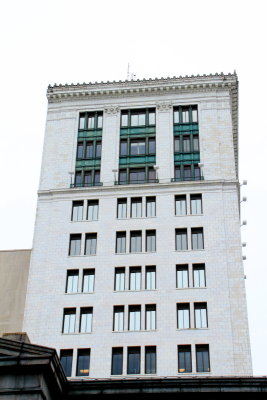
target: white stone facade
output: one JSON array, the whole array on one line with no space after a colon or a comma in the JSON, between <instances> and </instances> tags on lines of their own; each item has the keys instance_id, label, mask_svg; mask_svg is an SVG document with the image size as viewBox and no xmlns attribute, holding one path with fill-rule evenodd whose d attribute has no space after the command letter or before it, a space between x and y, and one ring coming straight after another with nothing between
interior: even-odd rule
<instances>
[{"instance_id":1,"label":"white stone facade","mask_svg":"<svg viewBox=\"0 0 267 400\"><path fill-rule=\"evenodd\" d=\"M145 376L144 363L144 346L157 346L157 376L227 375L246 376L252 373L245 290L241 248L239 210L239 186L237 178L237 77L233 75L214 75L210 76L69 86L58 86L48 89L48 110L36 221L23 329L27 332L32 343L63 349L74 349L72 377L76 375L76 349L91 348L90 378L111 378L111 353L113 347L123 347L123 377L127 377L127 346L141 346L141 376ZM120 111L124 109L145 108L156 108L156 163L158 167L159 183L114 186L114 169L118 169L120 136ZM203 165L204 181L172 182L174 171L173 125L173 106L198 105L200 160ZM103 111L102 155L101 160L101 187L71 188L69 171L75 170L79 113L92 110ZM144 203L146 196L156 196L156 217L116 219L117 198L127 198L129 210L131 197L142 197ZM79 290L82 283L82 269L95 268L95 285L93 293L65 294L67 269L79 269ZM130 266L142 266L142 290L114 292L114 267L126 267L126 286ZM97 254L90 256L68 256L70 234L82 234L82 255L84 247L85 233L97 232ZM76 200L88 200L99 199L99 217L97 221L71 221L72 202ZM192 373L184 374L178 373L177 345L191 345L192 357ZM195 344L209 344L210 372L196 372ZM208 328L195 330L193 305L198 302L206 302L208 311ZM191 329L177 329L176 303L190 303ZM76 308L76 334L62 334L63 308ZM92 333L78 333L80 307L93 307ZM128 331L128 305L141 305L141 331ZM193 288L192 264L205 263L206 273L206 288ZM176 268L178 264L189 264L189 288L176 289ZM146 304L157 304L157 327L155 331L145 330L145 308ZM129 235L131 230L142 230L143 252L137 254L129 253ZM112 332L114 305L125 306L124 332ZM203 227L205 250L191 250L190 228ZM175 251L175 232L176 228L188 228L188 251ZM156 290L145 290L145 266L156 265ZM116 231L127 231L127 254L115 254ZM175 216L175 195L187 195L188 215ZM190 215L190 198L191 194L202 194L203 214ZM145 253L145 230L156 230L156 253Z\"/></svg>"}]
</instances>

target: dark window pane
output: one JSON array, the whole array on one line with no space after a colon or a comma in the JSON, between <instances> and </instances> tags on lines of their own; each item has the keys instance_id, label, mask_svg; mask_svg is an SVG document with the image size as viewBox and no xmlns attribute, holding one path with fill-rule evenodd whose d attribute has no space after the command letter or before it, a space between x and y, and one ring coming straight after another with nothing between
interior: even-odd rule
<instances>
[{"instance_id":1,"label":"dark window pane","mask_svg":"<svg viewBox=\"0 0 267 400\"><path fill-rule=\"evenodd\" d=\"M175 138L174 143L174 149L175 153L177 153L181 151L180 148L180 138Z\"/></svg>"},{"instance_id":2,"label":"dark window pane","mask_svg":"<svg viewBox=\"0 0 267 400\"><path fill-rule=\"evenodd\" d=\"M145 373L148 374L155 374L156 372L156 348L155 346L151 347L153 346L149 347L145 347Z\"/></svg>"},{"instance_id":3,"label":"dark window pane","mask_svg":"<svg viewBox=\"0 0 267 400\"><path fill-rule=\"evenodd\" d=\"M113 348L112 351L112 362L111 375L122 375L123 371L123 348Z\"/></svg>"},{"instance_id":4,"label":"dark window pane","mask_svg":"<svg viewBox=\"0 0 267 400\"><path fill-rule=\"evenodd\" d=\"M125 253L126 251L126 232L117 232L116 235L116 253Z\"/></svg>"},{"instance_id":5,"label":"dark window pane","mask_svg":"<svg viewBox=\"0 0 267 400\"><path fill-rule=\"evenodd\" d=\"M120 170L119 173L119 183L122 184L127 183L127 174L126 170Z\"/></svg>"},{"instance_id":6,"label":"dark window pane","mask_svg":"<svg viewBox=\"0 0 267 400\"><path fill-rule=\"evenodd\" d=\"M121 140L120 145L120 156L126 156L128 154L127 149L127 141L125 140Z\"/></svg>"},{"instance_id":7,"label":"dark window pane","mask_svg":"<svg viewBox=\"0 0 267 400\"><path fill-rule=\"evenodd\" d=\"M102 146L101 142L96 142L96 157L101 157L101 152Z\"/></svg>"},{"instance_id":8,"label":"dark window pane","mask_svg":"<svg viewBox=\"0 0 267 400\"><path fill-rule=\"evenodd\" d=\"M96 170L95 171L94 178L94 182L95 184L100 183L100 171Z\"/></svg>"},{"instance_id":9,"label":"dark window pane","mask_svg":"<svg viewBox=\"0 0 267 400\"><path fill-rule=\"evenodd\" d=\"M71 234L70 236L69 253L70 256L79 255L80 255L81 249L81 234Z\"/></svg>"},{"instance_id":10,"label":"dark window pane","mask_svg":"<svg viewBox=\"0 0 267 400\"><path fill-rule=\"evenodd\" d=\"M145 153L145 140L135 140L130 142L130 154L133 155L144 155Z\"/></svg>"},{"instance_id":11,"label":"dark window pane","mask_svg":"<svg viewBox=\"0 0 267 400\"><path fill-rule=\"evenodd\" d=\"M193 151L195 152L199 151L199 140L198 135L194 135L193 138Z\"/></svg>"},{"instance_id":12,"label":"dark window pane","mask_svg":"<svg viewBox=\"0 0 267 400\"><path fill-rule=\"evenodd\" d=\"M76 375L79 376L87 376L89 375L90 359L90 349L78 349L77 358L77 368Z\"/></svg>"},{"instance_id":13,"label":"dark window pane","mask_svg":"<svg viewBox=\"0 0 267 400\"><path fill-rule=\"evenodd\" d=\"M96 254L97 242L97 234L95 233L91 233L93 234L86 234L85 245L85 255L94 255Z\"/></svg>"},{"instance_id":14,"label":"dark window pane","mask_svg":"<svg viewBox=\"0 0 267 400\"><path fill-rule=\"evenodd\" d=\"M122 198L124 199L118 199L117 204L117 218L127 218L127 198Z\"/></svg>"},{"instance_id":15,"label":"dark window pane","mask_svg":"<svg viewBox=\"0 0 267 400\"><path fill-rule=\"evenodd\" d=\"M194 173L195 179L200 179L201 174L200 173L200 167L199 167L195 165L194 168Z\"/></svg>"},{"instance_id":16,"label":"dark window pane","mask_svg":"<svg viewBox=\"0 0 267 400\"><path fill-rule=\"evenodd\" d=\"M148 151L149 154L155 154L156 152L156 143L155 139L149 139L148 146L149 146Z\"/></svg>"},{"instance_id":17,"label":"dark window pane","mask_svg":"<svg viewBox=\"0 0 267 400\"><path fill-rule=\"evenodd\" d=\"M181 373L190 373L192 372L191 353L191 346L178 346L178 372Z\"/></svg>"},{"instance_id":18,"label":"dark window pane","mask_svg":"<svg viewBox=\"0 0 267 400\"><path fill-rule=\"evenodd\" d=\"M134 169L130 170L130 183L141 183L145 181L145 169Z\"/></svg>"},{"instance_id":19,"label":"dark window pane","mask_svg":"<svg viewBox=\"0 0 267 400\"><path fill-rule=\"evenodd\" d=\"M148 181L153 183L154 182L156 181L156 170L155 172L154 168L149 168L148 173Z\"/></svg>"},{"instance_id":20,"label":"dark window pane","mask_svg":"<svg viewBox=\"0 0 267 400\"><path fill-rule=\"evenodd\" d=\"M140 231L131 231L130 234L130 252L142 252L142 232Z\"/></svg>"},{"instance_id":21,"label":"dark window pane","mask_svg":"<svg viewBox=\"0 0 267 400\"><path fill-rule=\"evenodd\" d=\"M92 158L93 156L93 142L87 142L86 145L86 158Z\"/></svg>"},{"instance_id":22,"label":"dark window pane","mask_svg":"<svg viewBox=\"0 0 267 400\"><path fill-rule=\"evenodd\" d=\"M196 345L196 354L197 368L197 372L210 372L209 350L209 345Z\"/></svg>"},{"instance_id":23,"label":"dark window pane","mask_svg":"<svg viewBox=\"0 0 267 400\"><path fill-rule=\"evenodd\" d=\"M128 358L127 373L130 374L139 374L140 372L140 347L129 347L128 350Z\"/></svg>"},{"instance_id":24,"label":"dark window pane","mask_svg":"<svg viewBox=\"0 0 267 400\"><path fill-rule=\"evenodd\" d=\"M190 152L190 137L188 136L184 136L183 139L183 152Z\"/></svg>"},{"instance_id":25,"label":"dark window pane","mask_svg":"<svg viewBox=\"0 0 267 400\"><path fill-rule=\"evenodd\" d=\"M92 171L85 171L84 174L84 184L86 185L90 185L92 182Z\"/></svg>"},{"instance_id":26,"label":"dark window pane","mask_svg":"<svg viewBox=\"0 0 267 400\"><path fill-rule=\"evenodd\" d=\"M176 180L180 180L181 178L181 170L180 165L179 167L175 167L175 178Z\"/></svg>"},{"instance_id":27,"label":"dark window pane","mask_svg":"<svg viewBox=\"0 0 267 400\"><path fill-rule=\"evenodd\" d=\"M61 350L60 353L60 361L66 376L69 377L71 376L72 369L73 351L74 350Z\"/></svg>"},{"instance_id":28,"label":"dark window pane","mask_svg":"<svg viewBox=\"0 0 267 400\"><path fill-rule=\"evenodd\" d=\"M204 249L204 243L203 232L203 228L192 228L191 233L192 231L192 248L193 250Z\"/></svg>"},{"instance_id":29,"label":"dark window pane","mask_svg":"<svg viewBox=\"0 0 267 400\"><path fill-rule=\"evenodd\" d=\"M192 175L191 166L184 166L184 179L187 180L191 180Z\"/></svg>"},{"instance_id":30,"label":"dark window pane","mask_svg":"<svg viewBox=\"0 0 267 400\"><path fill-rule=\"evenodd\" d=\"M83 142L78 142L77 151L77 158L83 158Z\"/></svg>"},{"instance_id":31,"label":"dark window pane","mask_svg":"<svg viewBox=\"0 0 267 400\"><path fill-rule=\"evenodd\" d=\"M75 175L75 186L81 186L82 184L82 173L81 171L77 171Z\"/></svg>"}]
</instances>

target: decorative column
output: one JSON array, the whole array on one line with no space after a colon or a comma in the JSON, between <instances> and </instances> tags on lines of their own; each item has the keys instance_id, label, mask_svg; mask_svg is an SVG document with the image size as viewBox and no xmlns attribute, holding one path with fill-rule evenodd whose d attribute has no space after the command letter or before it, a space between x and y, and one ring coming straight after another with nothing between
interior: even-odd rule
<instances>
[{"instance_id":1,"label":"decorative column","mask_svg":"<svg viewBox=\"0 0 267 400\"><path fill-rule=\"evenodd\" d=\"M101 180L104 186L109 186L114 184L114 180L115 176L113 170L118 170L119 165L119 156L120 134L120 111L119 107L115 105L113 107L112 105L105 108L104 109L103 129L102 136L103 137L102 144L101 167ZM116 177L118 178L118 173L116 173Z\"/></svg>"},{"instance_id":2,"label":"decorative column","mask_svg":"<svg viewBox=\"0 0 267 400\"><path fill-rule=\"evenodd\" d=\"M174 175L174 164L173 141L173 108L171 102L157 102L156 125L156 163L159 168L158 171L158 175L160 182L169 182Z\"/></svg>"}]
</instances>

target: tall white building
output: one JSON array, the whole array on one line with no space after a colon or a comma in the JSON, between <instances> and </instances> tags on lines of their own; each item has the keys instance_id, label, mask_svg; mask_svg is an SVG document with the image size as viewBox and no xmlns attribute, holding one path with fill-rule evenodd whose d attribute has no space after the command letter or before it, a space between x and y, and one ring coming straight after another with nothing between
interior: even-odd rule
<instances>
[{"instance_id":1,"label":"tall white building","mask_svg":"<svg viewBox=\"0 0 267 400\"><path fill-rule=\"evenodd\" d=\"M238 164L238 80L234 73L188 77L48 86L48 108L36 221L23 329L27 332L32 342L56 348L68 377L102 378L142 376L246 376L252 373L240 233Z\"/></svg>"}]
</instances>

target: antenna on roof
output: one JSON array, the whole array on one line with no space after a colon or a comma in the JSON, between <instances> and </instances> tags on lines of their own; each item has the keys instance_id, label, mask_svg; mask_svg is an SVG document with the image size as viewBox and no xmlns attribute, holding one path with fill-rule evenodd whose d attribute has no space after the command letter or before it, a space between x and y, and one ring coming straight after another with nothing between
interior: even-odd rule
<instances>
[{"instance_id":1,"label":"antenna on roof","mask_svg":"<svg viewBox=\"0 0 267 400\"><path fill-rule=\"evenodd\" d=\"M130 63L128 63L127 74L127 78L128 82L130 80L134 80L136 78L136 74L130 73Z\"/></svg>"}]
</instances>

